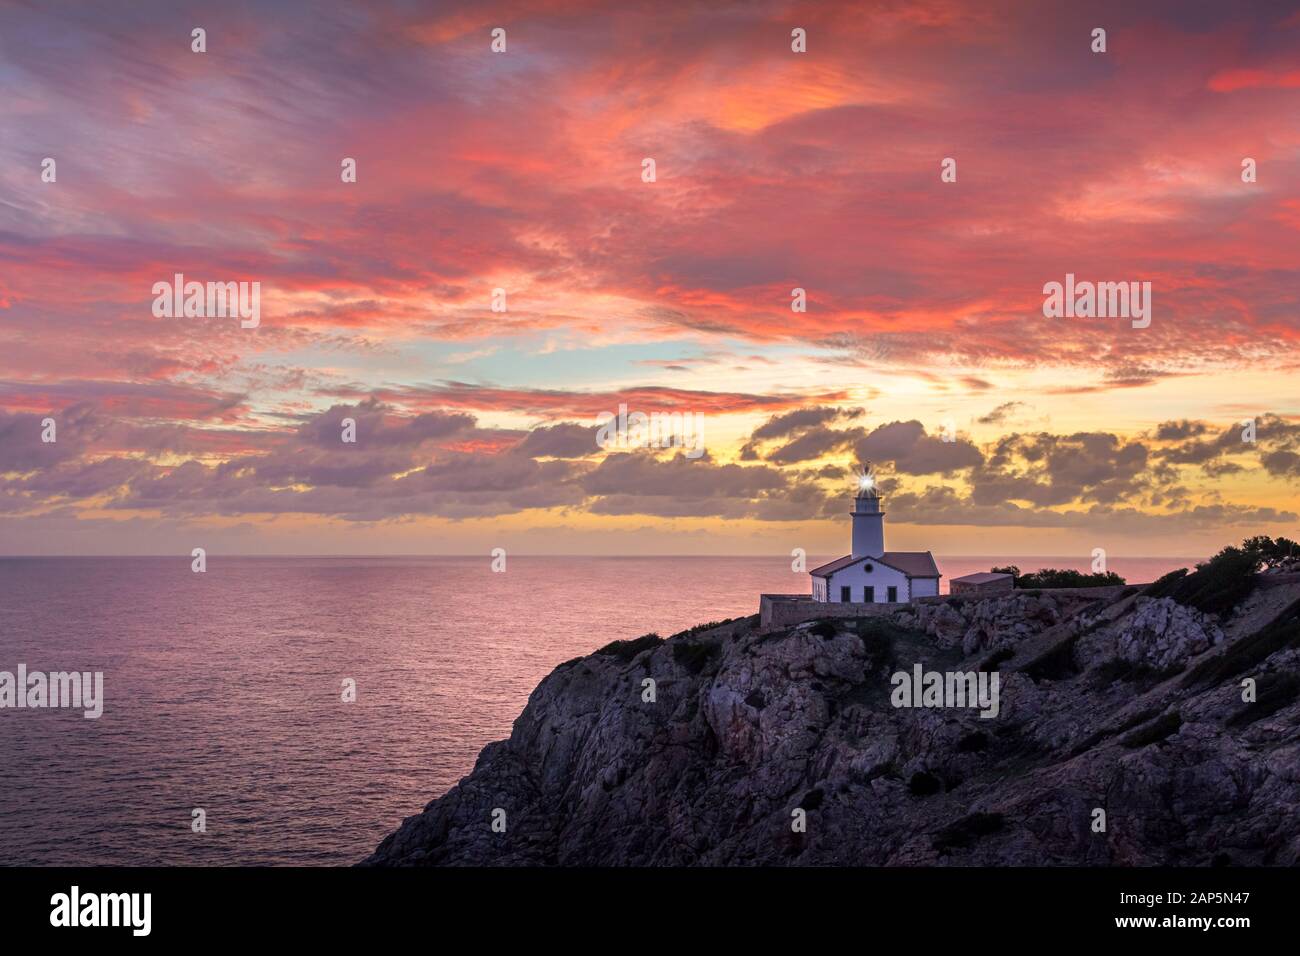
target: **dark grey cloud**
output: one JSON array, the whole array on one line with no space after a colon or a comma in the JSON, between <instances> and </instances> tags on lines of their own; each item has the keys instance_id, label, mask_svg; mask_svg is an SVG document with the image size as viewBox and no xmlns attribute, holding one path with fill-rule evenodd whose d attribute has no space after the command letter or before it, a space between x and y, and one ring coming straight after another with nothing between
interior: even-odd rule
<instances>
[{"instance_id":1,"label":"dark grey cloud","mask_svg":"<svg viewBox=\"0 0 1300 956\"><path fill-rule=\"evenodd\" d=\"M751 433L751 442L761 442L793 435L803 430L822 425L845 418L857 417L862 414L861 410L844 411L830 406L816 406L796 410L771 417Z\"/></svg>"},{"instance_id":2,"label":"dark grey cloud","mask_svg":"<svg viewBox=\"0 0 1300 956\"><path fill-rule=\"evenodd\" d=\"M596 439L597 429L591 426L568 422L533 428L514 449L516 453L532 457L579 458L596 454L599 450Z\"/></svg>"},{"instance_id":3,"label":"dark grey cloud","mask_svg":"<svg viewBox=\"0 0 1300 956\"><path fill-rule=\"evenodd\" d=\"M943 473L979 466L983 461L983 454L969 441L960 437L950 442L927 434L923 425L918 421L894 422L879 427L859 440L854 447L859 459L875 462L891 462L896 473L918 475Z\"/></svg>"}]
</instances>

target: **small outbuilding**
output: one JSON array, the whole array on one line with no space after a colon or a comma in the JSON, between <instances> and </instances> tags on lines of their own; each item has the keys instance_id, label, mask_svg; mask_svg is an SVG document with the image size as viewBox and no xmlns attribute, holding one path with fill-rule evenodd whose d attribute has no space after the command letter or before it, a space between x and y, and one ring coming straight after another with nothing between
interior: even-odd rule
<instances>
[{"instance_id":1,"label":"small outbuilding","mask_svg":"<svg viewBox=\"0 0 1300 956\"><path fill-rule=\"evenodd\" d=\"M950 595L1008 592L1014 590L1014 578L1012 574L1003 572L978 572L950 579Z\"/></svg>"}]
</instances>

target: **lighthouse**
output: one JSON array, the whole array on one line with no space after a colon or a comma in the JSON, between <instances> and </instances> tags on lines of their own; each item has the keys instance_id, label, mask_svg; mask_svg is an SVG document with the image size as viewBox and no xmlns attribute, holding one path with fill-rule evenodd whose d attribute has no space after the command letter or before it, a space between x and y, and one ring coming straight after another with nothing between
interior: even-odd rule
<instances>
[{"instance_id":1,"label":"lighthouse","mask_svg":"<svg viewBox=\"0 0 1300 956\"><path fill-rule=\"evenodd\" d=\"M916 598L938 596L941 575L931 552L908 552L886 551L884 547L884 513L875 472L869 463L859 469L851 513L851 553L811 571L811 596L814 601L851 604L906 603Z\"/></svg>"},{"instance_id":2,"label":"lighthouse","mask_svg":"<svg viewBox=\"0 0 1300 956\"><path fill-rule=\"evenodd\" d=\"M874 470L869 463L859 471L857 492L853 502L851 544L851 557L855 559L868 557L879 558L884 552L883 513Z\"/></svg>"}]
</instances>

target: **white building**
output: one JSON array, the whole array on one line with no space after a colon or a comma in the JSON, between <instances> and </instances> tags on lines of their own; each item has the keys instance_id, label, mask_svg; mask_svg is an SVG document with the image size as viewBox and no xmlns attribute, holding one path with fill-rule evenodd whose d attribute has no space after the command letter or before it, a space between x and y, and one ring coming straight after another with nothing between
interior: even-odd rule
<instances>
[{"instance_id":1,"label":"white building","mask_svg":"<svg viewBox=\"0 0 1300 956\"><path fill-rule=\"evenodd\" d=\"M891 552L884 549L884 517L873 471L869 464L860 474L852 512L851 553L811 571L813 599L821 602L844 603L885 603L908 602L917 597L938 596L940 574L931 552Z\"/></svg>"}]
</instances>

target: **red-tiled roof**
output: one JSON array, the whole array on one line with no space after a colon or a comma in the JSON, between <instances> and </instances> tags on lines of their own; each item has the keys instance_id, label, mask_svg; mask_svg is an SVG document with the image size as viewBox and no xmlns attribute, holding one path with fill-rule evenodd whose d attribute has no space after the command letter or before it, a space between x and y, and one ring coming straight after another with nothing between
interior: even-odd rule
<instances>
[{"instance_id":1,"label":"red-tiled roof","mask_svg":"<svg viewBox=\"0 0 1300 956\"><path fill-rule=\"evenodd\" d=\"M899 571L910 577L941 577L931 552L885 552L877 558L863 557L854 559L850 554L810 571L812 576L830 577L833 573L857 563L871 560Z\"/></svg>"},{"instance_id":2,"label":"red-tiled roof","mask_svg":"<svg viewBox=\"0 0 1300 956\"><path fill-rule=\"evenodd\" d=\"M814 569L809 573L813 576L821 576L826 577L842 568L854 563L855 559L851 555L847 555L829 563Z\"/></svg>"}]
</instances>

